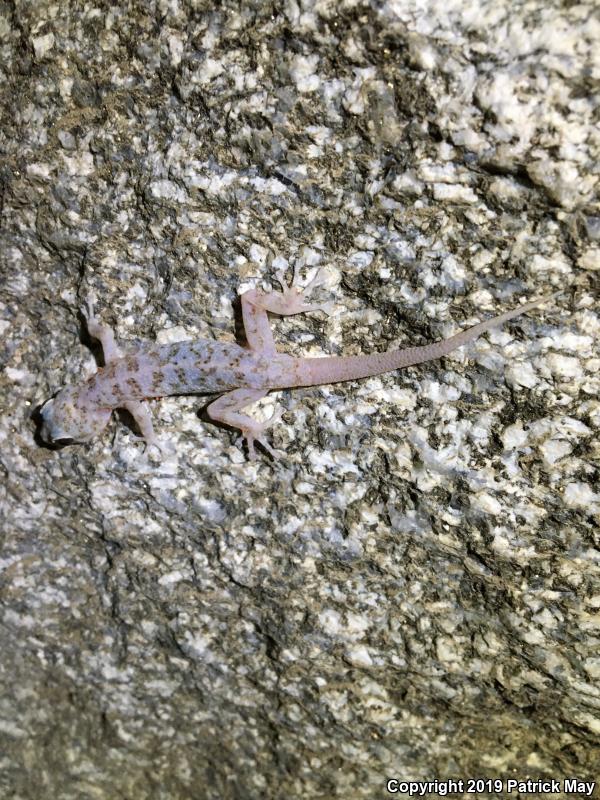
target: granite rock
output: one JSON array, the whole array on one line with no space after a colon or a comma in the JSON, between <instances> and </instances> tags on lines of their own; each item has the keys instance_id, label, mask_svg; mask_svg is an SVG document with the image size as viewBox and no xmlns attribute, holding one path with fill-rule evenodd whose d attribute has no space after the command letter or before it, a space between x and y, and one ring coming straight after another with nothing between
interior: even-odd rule
<instances>
[{"instance_id":1,"label":"granite rock","mask_svg":"<svg viewBox=\"0 0 600 800\"><path fill-rule=\"evenodd\" d=\"M2 338L0 537L0 795L15 799L384 798L386 780L596 777L600 739L599 400L599 247L597 83L600 72L600 25L589 0L579 3L363 0L212 3L199 0L57 3L0 2L1 147L0 158L0 331ZM53 450L41 445L35 412L52 393L97 367L78 308L93 294L101 317L126 340L210 337L229 341L239 334L238 293L268 284L278 268L325 276L321 299L336 301L335 313L276 321L278 344L290 353L312 355L366 352L431 341L538 294L562 290L560 298L441 361L361 382L277 393L257 413L282 403L286 411L272 438L283 459L248 463L230 431L212 426L201 412L207 398L166 398L151 405L166 456L159 463L122 416L91 446Z\"/></svg>"}]
</instances>

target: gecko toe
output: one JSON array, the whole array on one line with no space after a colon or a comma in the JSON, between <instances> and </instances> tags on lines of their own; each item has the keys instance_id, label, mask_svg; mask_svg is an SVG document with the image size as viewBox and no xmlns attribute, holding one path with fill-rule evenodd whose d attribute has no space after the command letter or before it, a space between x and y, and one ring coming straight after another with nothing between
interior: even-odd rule
<instances>
[{"instance_id":1,"label":"gecko toe","mask_svg":"<svg viewBox=\"0 0 600 800\"><path fill-rule=\"evenodd\" d=\"M274 461L281 459L280 458L279 454L275 451L264 437L259 435L257 431L244 431L238 440L246 443L248 458L251 462L257 460L256 448L256 444L260 445Z\"/></svg>"}]
</instances>

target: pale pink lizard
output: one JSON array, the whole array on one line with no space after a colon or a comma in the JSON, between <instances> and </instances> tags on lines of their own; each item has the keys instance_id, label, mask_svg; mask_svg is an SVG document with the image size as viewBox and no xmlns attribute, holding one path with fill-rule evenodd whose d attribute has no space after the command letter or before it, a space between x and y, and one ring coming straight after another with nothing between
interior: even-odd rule
<instances>
[{"instance_id":1,"label":"pale pink lizard","mask_svg":"<svg viewBox=\"0 0 600 800\"><path fill-rule=\"evenodd\" d=\"M151 417L145 400L170 395L201 393L224 393L207 407L210 418L240 430L247 443L250 459L255 457L254 442L260 443L272 456L276 455L262 434L281 416L276 412L266 423L260 423L243 413L243 409L264 397L270 390L332 383L369 377L443 357L491 328L529 311L550 298L543 297L484 321L447 339L427 345L367 355L309 358L294 357L277 351L266 312L287 315L326 309L305 302L307 291L316 281L303 290L294 279L288 288L282 281L283 292L248 291L240 297L247 346L209 340L186 341L167 344L144 344L133 355L124 355L117 346L113 330L99 323L89 302L87 309L87 325L90 335L101 341L106 365L81 384L64 388L43 406L41 436L47 443L58 445L87 442L105 428L114 409L124 408L131 414L148 444L156 443Z\"/></svg>"}]
</instances>

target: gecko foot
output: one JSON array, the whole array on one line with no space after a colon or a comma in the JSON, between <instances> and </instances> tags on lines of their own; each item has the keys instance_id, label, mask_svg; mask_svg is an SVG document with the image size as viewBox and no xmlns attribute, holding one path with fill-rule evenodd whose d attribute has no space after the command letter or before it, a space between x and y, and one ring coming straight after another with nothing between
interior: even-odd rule
<instances>
[{"instance_id":1,"label":"gecko foot","mask_svg":"<svg viewBox=\"0 0 600 800\"><path fill-rule=\"evenodd\" d=\"M256 458L255 443L260 444L265 451L270 455L273 460L279 460L280 456L270 445L263 435L263 432L279 421L282 415L282 409L277 408L268 420L263 423L252 421L252 425L244 426L241 430L241 435L237 441L245 441L247 446L249 460L254 461Z\"/></svg>"},{"instance_id":2,"label":"gecko foot","mask_svg":"<svg viewBox=\"0 0 600 800\"><path fill-rule=\"evenodd\" d=\"M142 439L143 445L143 452L156 461L161 462L171 455L170 449L162 442L157 438L153 438L149 440Z\"/></svg>"},{"instance_id":3,"label":"gecko foot","mask_svg":"<svg viewBox=\"0 0 600 800\"><path fill-rule=\"evenodd\" d=\"M247 446L249 461L255 461L256 459L255 443L260 444L265 451L275 460L279 460L279 455L270 445L264 437L260 436L255 436L253 432L247 431L243 431L240 440L245 441Z\"/></svg>"},{"instance_id":4,"label":"gecko foot","mask_svg":"<svg viewBox=\"0 0 600 800\"><path fill-rule=\"evenodd\" d=\"M325 280L321 272L317 271L315 275L307 285L303 287L299 284L298 271L294 268L293 275L291 283L287 284L285 276L285 269L277 271L275 276L282 288L279 305L281 309L276 313L289 314L293 314L314 311L322 311L327 315L331 314L331 303L313 304L305 302L310 292L316 287L324 284Z\"/></svg>"},{"instance_id":5,"label":"gecko foot","mask_svg":"<svg viewBox=\"0 0 600 800\"><path fill-rule=\"evenodd\" d=\"M96 297L94 294L90 294L85 303L80 309L81 314L85 319L87 324L93 324L98 322L95 313L95 309Z\"/></svg>"}]
</instances>

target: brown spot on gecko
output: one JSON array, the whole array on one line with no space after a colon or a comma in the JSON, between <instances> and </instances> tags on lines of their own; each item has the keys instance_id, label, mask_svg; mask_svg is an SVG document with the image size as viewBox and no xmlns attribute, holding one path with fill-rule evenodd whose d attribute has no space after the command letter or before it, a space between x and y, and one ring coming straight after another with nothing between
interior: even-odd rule
<instances>
[{"instance_id":1,"label":"brown spot on gecko","mask_svg":"<svg viewBox=\"0 0 600 800\"><path fill-rule=\"evenodd\" d=\"M126 386L127 386L131 389L133 393L139 396L142 394L142 388L140 383L133 377L129 377L125 382Z\"/></svg>"},{"instance_id":2,"label":"brown spot on gecko","mask_svg":"<svg viewBox=\"0 0 600 800\"><path fill-rule=\"evenodd\" d=\"M126 366L128 371L133 372L138 371L139 367L139 362L137 357L132 355L127 355L129 356L125 356L123 360Z\"/></svg>"},{"instance_id":3,"label":"brown spot on gecko","mask_svg":"<svg viewBox=\"0 0 600 800\"><path fill-rule=\"evenodd\" d=\"M152 389L157 390L163 387L164 383L164 372L161 370L154 370L152 374Z\"/></svg>"}]
</instances>

